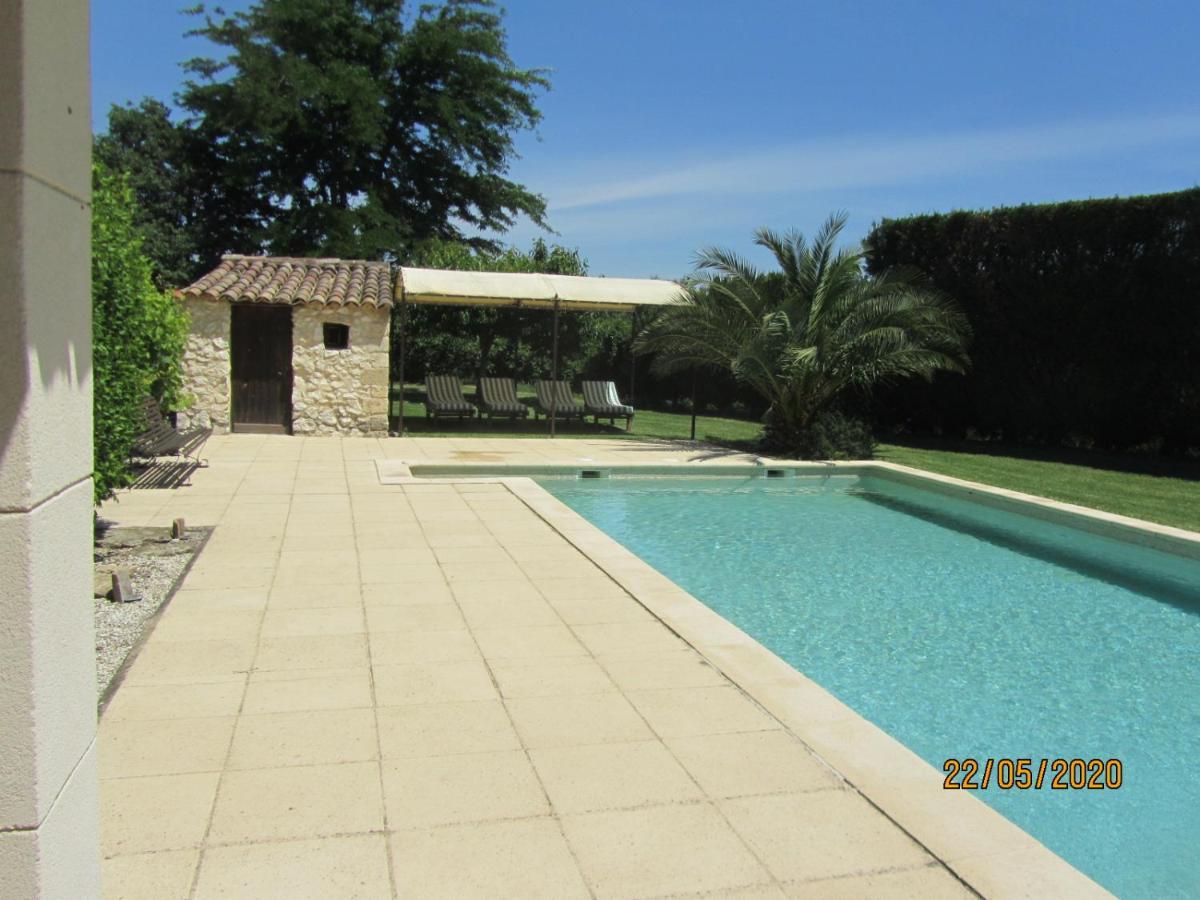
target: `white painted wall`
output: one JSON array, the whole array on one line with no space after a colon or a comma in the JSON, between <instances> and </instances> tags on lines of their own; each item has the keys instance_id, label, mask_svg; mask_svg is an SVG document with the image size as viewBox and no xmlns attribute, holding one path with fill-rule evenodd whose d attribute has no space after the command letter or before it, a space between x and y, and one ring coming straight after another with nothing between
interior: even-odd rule
<instances>
[{"instance_id":1,"label":"white painted wall","mask_svg":"<svg viewBox=\"0 0 1200 900\"><path fill-rule=\"evenodd\" d=\"M0 0L0 803L0 897L90 897L99 895L98 805L95 754L96 703L91 599L92 465L90 267L90 98L87 0Z\"/></svg>"}]
</instances>

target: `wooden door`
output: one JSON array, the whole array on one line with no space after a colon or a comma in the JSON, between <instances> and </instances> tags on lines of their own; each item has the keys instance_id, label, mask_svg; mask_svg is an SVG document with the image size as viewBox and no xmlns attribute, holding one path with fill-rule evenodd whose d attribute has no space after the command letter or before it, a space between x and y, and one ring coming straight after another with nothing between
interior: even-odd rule
<instances>
[{"instance_id":1,"label":"wooden door","mask_svg":"<svg viewBox=\"0 0 1200 900\"><path fill-rule=\"evenodd\" d=\"M292 311L290 306L233 304L231 323L232 425L233 431L264 433L291 433L292 359Z\"/></svg>"}]
</instances>

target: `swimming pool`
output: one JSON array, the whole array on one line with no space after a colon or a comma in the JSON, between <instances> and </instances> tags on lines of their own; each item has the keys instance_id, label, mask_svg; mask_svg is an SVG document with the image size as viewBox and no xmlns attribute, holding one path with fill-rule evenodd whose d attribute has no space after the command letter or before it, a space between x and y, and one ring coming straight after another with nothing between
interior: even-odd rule
<instances>
[{"instance_id":1,"label":"swimming pool","mask_svg":"<svg viewBox=\"0 0 1200 900\"><path fill-rule=\"evenodd\" d=\"M1115 758L1123 762L1123 786L1116 790L986 790L980 797L1108 889L1127 897L1195 896L1199 889L1200 778L1193 759L1200 742L1200 561L871 475L778 479L724 477L537 478L548 491L939 769L948 757Z\"/></svg>"}]
</instances>

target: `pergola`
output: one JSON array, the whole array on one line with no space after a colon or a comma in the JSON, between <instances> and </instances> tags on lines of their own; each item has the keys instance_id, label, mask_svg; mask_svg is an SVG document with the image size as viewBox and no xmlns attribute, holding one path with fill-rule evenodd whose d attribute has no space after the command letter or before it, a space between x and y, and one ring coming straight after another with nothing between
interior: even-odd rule
<instances>
[{"instance_id":1,"label":"pergola","mask_svg":"<svg viewBox=\"0 0 1200 900\"><path fill-rule=\"evenodd\" d=\"M546 310L553 313L552 380L558 381L558 324L560 311L631 312L642 306L665 306L679 301L687 295L678 283L663 280L591 277L541 274L443 270L400 267L395 294L400 307L399 328L399 377L403 396L407 311L408 304L422 304ZM552 406L549 418L550 435L555 436L557 412ZM404 403L401 395L398 428L404 434Z\"/></svg>"}]
</instances>

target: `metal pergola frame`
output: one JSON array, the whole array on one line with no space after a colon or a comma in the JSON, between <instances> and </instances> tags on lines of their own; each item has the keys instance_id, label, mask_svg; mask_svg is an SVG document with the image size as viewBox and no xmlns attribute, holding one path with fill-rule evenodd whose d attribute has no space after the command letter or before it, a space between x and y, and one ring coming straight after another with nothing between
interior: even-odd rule
<instances>
[{"instance_id":1,"label":"metal pergola frame","mask_svg":"<svg viewBox=\"0 0 1200 900\"><path fill-rule=\"evenodd\" d=\"M401 437L405 434L404 397L408 304L463 306L516 309L546 309L552 311L552 381L558 382L560 311L631 312L642 306L665 306L683 299L687 294L678 283L654 279L612 279L595 277L419 269L403 267L398 272L394 294L399 306L399 373L400 392L397 431ZM552 403L549 414L549 434L556 437L556 405Z\"/></svg>"}]
</instances>

